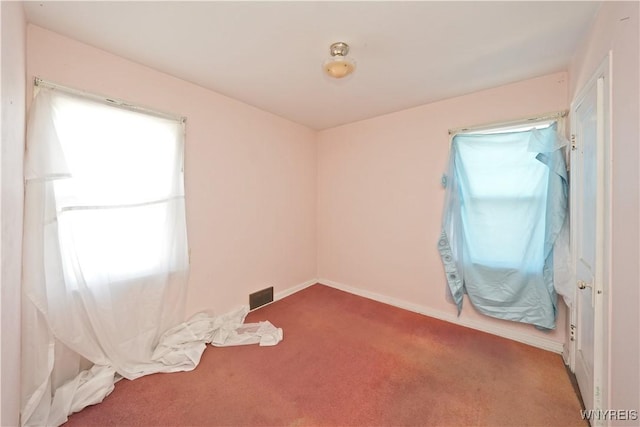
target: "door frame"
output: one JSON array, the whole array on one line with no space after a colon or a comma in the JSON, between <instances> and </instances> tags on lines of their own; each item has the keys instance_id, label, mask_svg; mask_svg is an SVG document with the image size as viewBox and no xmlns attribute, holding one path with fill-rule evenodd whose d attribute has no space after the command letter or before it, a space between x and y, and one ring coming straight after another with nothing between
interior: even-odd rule
<instances>
[{"instance_id":1,"label":"door frame","mask_svg":"<svg viewBox=\"0 0 640 427\"><path fill-rule=\"evenodd\" d=\"M601 141L598 147L598 169L602 173L597 185L599 190L596 200L598 223L596 252L597 274L594 285L594 369L593 376L594 410L606 410L609 406L609 355L610 351L609 336L611 268L611 212L612 200L611 179L612 163L611 152L612 130L611 122L612 118L611 102L612 90L612 54L610 50L587 83L582 87L571 103L570 115L572 139L571 164L574 164L575 143L580 144L574 137L576 132L574 116L576 110L584 100L589 90L595 87L602 99L602 134L598 137ZM569 367L575 373L577 345L576 340L578 324L577 306L578 290L576 279L576 267L577 245L574 227L570 227L570 240L572 267L572 280L574 284L573 301L569 318L570 339L568 343ZM574 179L576 174L571 166L570 191L570 225L576 217L577 208ZM593 426L602 425L603 420L591 419ZM604 78L604 85L598 89L599 78Z\"/></svg>"}]
</instances>

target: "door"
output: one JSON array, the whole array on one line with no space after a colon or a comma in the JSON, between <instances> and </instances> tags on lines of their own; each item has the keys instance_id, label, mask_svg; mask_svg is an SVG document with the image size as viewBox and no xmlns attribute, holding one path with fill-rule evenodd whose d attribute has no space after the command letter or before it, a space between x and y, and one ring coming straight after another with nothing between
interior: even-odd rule
<instances>
[{"instance_id":1,"label":"door","mask_svg":"<svg viewBox=\"0 0 640 427\"><path fill-rule=\"evenodd\" d=\"M610 121L609 107L610 65L609 55L594 76L580 93L572 107L571 207L571 231L576 290L571 316L575 342L573 350L572 364L587 411L606 409L606 400L604 359L605 333L604 325L606 320L604 311L607 285L608 240L609 232L606 226L608 217L609 181L608 153ZM592 425L599 425L600 420L590 419Z\"/></svg>"}]
</instances>

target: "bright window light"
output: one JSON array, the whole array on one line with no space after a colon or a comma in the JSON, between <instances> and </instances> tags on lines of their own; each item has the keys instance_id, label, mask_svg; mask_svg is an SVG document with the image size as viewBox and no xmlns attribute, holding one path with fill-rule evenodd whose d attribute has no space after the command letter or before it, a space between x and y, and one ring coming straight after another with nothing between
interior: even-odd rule
<instances>
[{"instance_id":1,"label":"bright window light","mask_svg":"<svg viewBox=\"0 0 640 427\"><path fill-rule=\"evenodd\" d=\"M59 233L64 269L75 274L64 274L69 278L78 278L88 284L110 282L157 274L170 257L174 242L168 241L176 209L181 209L178 201L182 196L182 147L179 135L183 127L177 122L74 97L60 96L54 100L54 124L71 177L54 181Z\"/></svg>"}]
</instances>

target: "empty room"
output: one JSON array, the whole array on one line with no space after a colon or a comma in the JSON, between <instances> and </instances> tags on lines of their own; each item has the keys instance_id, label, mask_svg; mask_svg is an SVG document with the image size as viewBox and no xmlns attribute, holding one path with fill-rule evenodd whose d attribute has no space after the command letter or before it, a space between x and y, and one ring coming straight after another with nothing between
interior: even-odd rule
<instances>
[{"instance_id":1,"label":"empty room","mask_svg":"<svg viewBox=\"0 0 640 427\"><path fill-rule=\"evenodd\" d=\"M1 173L0 426L116 425L173 426L640 426L640 38L638 1L60 1L1 1Z\"/></svg>"}]
</instances>

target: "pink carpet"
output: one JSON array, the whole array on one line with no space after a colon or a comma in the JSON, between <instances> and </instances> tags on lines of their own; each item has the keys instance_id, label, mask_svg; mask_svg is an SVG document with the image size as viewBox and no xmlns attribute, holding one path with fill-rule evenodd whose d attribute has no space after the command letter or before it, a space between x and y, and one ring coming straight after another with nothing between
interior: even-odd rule
<instances>
[{"instance_id":1,"label":"pink carpet","mask_svg":"<svg viewBox=\"0 0 640 427\"><path fill-rule=\"evenodd\" d=\"M67 425L212 426L586 426L580 417L580 404L565 370L561 356L522 344L413 313L320 285L314 285L289 297L252 312L246 322L268 320L284 330L284 340L275 347L250 346L223 348L208 347L198 368L191 372L151 375L134 381L120 380L112 394L102 402L71 416Z\"/></svg>"}]
</instances>

